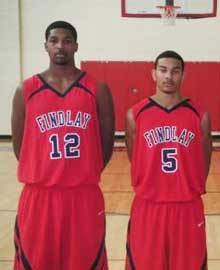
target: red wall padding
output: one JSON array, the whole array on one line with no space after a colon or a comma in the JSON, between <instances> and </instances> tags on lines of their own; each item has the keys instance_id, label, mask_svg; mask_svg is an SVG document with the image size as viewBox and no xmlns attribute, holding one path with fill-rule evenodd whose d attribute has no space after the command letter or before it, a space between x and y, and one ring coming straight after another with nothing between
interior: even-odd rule
<instances>
[{"instance_id":1,"label":"red wall padding","mask_svg":"<svg viewBox=\"0 0 220 270\"><path fill-rule=\"evenodd\" d=\"M124 131L124 120L126 111L134 104L140 100L154 93L155 86L151 76L151 72L153 67L153 62L148 62L134 61L130 62L110 61L106 62L100 61L83 61L81 64L81 68L86 71L99 80L105 81L109 86L112 93L115 106L116 116L116 131ZM199 103L209 111L211 115L212 127L212 131L220 131L220 62L186 62L186 73L182 91L183 95L190 97L193 100Z\"/></svg>"}]
</instances>

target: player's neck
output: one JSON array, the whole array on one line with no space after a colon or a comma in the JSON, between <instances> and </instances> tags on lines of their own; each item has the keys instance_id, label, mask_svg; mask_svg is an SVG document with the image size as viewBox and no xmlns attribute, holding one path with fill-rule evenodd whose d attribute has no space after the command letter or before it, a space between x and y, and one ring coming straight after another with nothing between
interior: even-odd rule
<instances>
[{"instance_id":1,"label":"player's neck","mask_svg":"<svg viewBox=\"0 0 220 270\"><path fill-rule=\"evenodd\" d=\"M79 73L79 69L77 68L73 65L58 65L50 64L50 65L47 71L45 72L49 75L48 76L56 78L70 78L70 79L75 76L74 75Z\"/></svg>"},{"instance_id":2,"label":"player's neck","mask_svg":"<svg viewBox=\"0 0 220 270\"><path fill-rule=\"evenodd\" d=\"M78 77L78 74L81 73L80 69L76 68L74 65L64 65L66 66L58 65L50 65L48 69L42 73L44 77L49 78L53 78L56 80L64 80L66 79L71 81Z\"/></svg>"},{"instance_id":3,"label":"player's neck","mask_svg":"<svg viewBox=\"0 0 220 270\"><path fill-rule=\"evenodd\" d=\"M69 87L71 85L77 80L79 79L82 73L83 72L79 69L75 67L68 68L50 67L49 68L49 69L41 73L41 75L46 82L51 86L57 90L57 91L62 93L66 91Z\"/></svg>"},{"instance_id":4,"label":"player's neck","mask_svg":"<svg viewBox=\"0 0 220 270\"><path fill-rule=\"evenodd\" d=\"M154 100L159 104L165 108L169 109L176 105L182 101L186 99L186 98L180 95L180 93L172 93L174 94L168 93L170 94L160 92L150 97Z\"/></svg>"}]
</instances>

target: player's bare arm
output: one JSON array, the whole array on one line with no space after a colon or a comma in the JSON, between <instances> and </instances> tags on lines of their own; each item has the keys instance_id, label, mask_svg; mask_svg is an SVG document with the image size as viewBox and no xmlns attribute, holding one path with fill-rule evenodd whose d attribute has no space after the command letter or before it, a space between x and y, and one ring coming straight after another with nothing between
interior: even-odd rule
<instances>
[{"instance_id":1,"label":"player's bare arm","mask_svg":"<svg viewBox=\"0 0 220 270\"><path fill-rule=\"evenodd\" d=\"M132 110L131 109L127 112L126 116L125 131L125 141L128 155L130 162L132 158L133 147L133 144L136 132L136 127L134 118Z\"/></svg>"},{"instance_id":2,"label":"player's bare arm","mask_svg":"<svg viewBox=\"0 0 220 270\"><path fill-rule=\"evenodd\" d=\"M13 99L12 114L11 119L12 137L13 147L16 158L19 160L19 156L22 142L24 126L25 114L25 108L23 99L22 94L22 87L18 87L14 95Z\"/></svg>"},{"instance_id":3,"label":"player's bare arm","mask_svg":"<svg viewBox=\"0 0 220 270\"><path fill-rule=\"evenodd\" d=\"M113 149L114 137L115 122L115 118L113 102L111 94L109 89L107 85L101 82L98 82L97 87L96 104L97 102L98 113L100 128L101 139L103 155L104 163L104 168L106 165L111 157Z\"/></svg>"},{"instance_id":4,"label":"player's bare arm","mask_svg":"<svg viewBox=\"0 0 220 270\"><path fill-rule=\"evenodd\" d=\"M212 145L211 128L210 117L208 112L206 112L203 116L201 121L202 139L203 148L204 152L206 169L206 175L208 176L210 165L212 149Z\"/></svg>"}]
</instances>

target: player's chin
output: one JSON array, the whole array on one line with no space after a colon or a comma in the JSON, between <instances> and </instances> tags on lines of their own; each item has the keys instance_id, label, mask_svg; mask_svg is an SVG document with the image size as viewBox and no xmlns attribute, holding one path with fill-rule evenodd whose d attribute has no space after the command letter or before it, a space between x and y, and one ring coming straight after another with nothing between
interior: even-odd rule
<instances>
[{"instance_id":1,"label":"player's chin","mask_svg":"<svg viewBox=\"0 0 220 270\"><path fill-rule=\"evenodd\" d=\"M163 88L163 92L167 94L172 94L178 91L177 90L177 89L173 87L165 87L167 88Z\"/></svg>"},{"instance_id":2,"label":"player's chin","mask_svg":"<svg viewBox=\"0 0 220 270\"><path fill-rule=\"evenodd\" d=\"M68 62L64 60L56 60L55 63L56 65L61 66L67 65Z\"/></svg>"}]
</instances>

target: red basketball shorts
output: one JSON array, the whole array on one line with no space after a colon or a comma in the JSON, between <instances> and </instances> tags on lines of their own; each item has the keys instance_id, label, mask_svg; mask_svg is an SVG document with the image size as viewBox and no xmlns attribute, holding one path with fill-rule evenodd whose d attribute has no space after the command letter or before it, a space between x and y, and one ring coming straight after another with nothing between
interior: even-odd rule
<instances>
[{"instance_id":1,"label":"red basketball shorts","mask_svg":"<svg viewBox=\"0 0 220 270\"><path fill-rule=\"evenodd\" d=\"M207 270L206 234L205 233L205 220L202 200L200 198L194 201L179 203L153 203L137 197L135 197L132 207L130 220L128 228L127 243L126 270L147 270Z\"/></svg>"},{"instance_id":2,"label":"red basketball shorts","mask_svg":"<svg viewBox=\"0 0 220 270\"><path fill-rule=\"evenodd\" d=\"M107 260L105 246L105 217L104 202L102 194L98 186L86 185L68 189L42 188L30 185L24 187L20 198L15 228L15 245L16 251L14 265L14 270L97 270L107 270Z\"/></svg>"}]
</instances>

